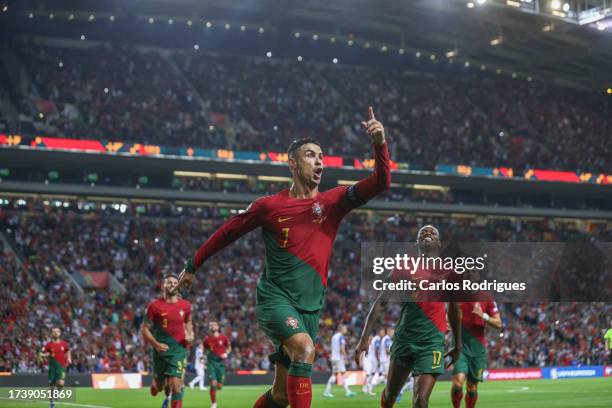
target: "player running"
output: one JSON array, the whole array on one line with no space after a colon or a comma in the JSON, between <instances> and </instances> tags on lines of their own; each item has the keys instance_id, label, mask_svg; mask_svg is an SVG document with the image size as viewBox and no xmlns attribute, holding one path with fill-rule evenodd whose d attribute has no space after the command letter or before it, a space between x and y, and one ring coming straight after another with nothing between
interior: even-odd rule
<instances>
[{"instance_id":1,"label":"player running","mask_svg":"<svg viewBox=\"0 0 612 408\"><path fill-rule=\"evenodd\" d=\"M365 383L362 390L365 394L372 396L377 395L373 392L373 388L376 384L377 377L379 372L380 362L380 354L382 339L385 333L384 328L380 328L376 334L369 339L368 352L364 361L363 367L366 374Z\"/></svg>"},{"instance_id":2,"label":"player running","mask_svg":"<svg viewBox=\"0 0 612 408\"><path fill-rule=\"evenodd\" d=\"M326 397L333 398L334 396L331 392L332 385L335 383L339 375L340 381L344 388L346 397L351 397L357 395L350 390L348 383L344 377L346 371L345 360L347 356L346 349L346 341L345 336L348 331L347 326L342 324L338 326L337 332L332 336L331 343L331 355L332 373L327 383L323 396Z\"/></svg>"},{"instance_id":3,"label":"player running","mask_svg":"<svg viewBox=\"0 0 612 408\"><path fill-rule=\"evenodd\" d=\"M485 326L488 325L499 330L502 326L500 314L496 304L492 297L483 293L479 297L487 300L460 303L462 314L461 326L462 342L462 350L459 358L454 364L452 379L451 400L454 408L460 408L463 392L463 386L467 378L467 392L465 400L465 408L474 408L477 400L477 391L478 383L483 381L483 373L487 363L485 332Z\"/></svg>"},{"instance_id":4,"label":"player running","mask_svg":"<svg viewBox=\"0 0 612 408\"><path fill-rule=\"evenodd\" d=\"M217 322L213 321L209 323L209 330L210 334L204 339L203 344L206 351L207 359L207 366L210 390L209 391L211 402L211 408L217 408L216 397L216 391L221 389L225 380L225 361L231 350L229 339L224 335L220 333L220 328Z\"/></svg>"},{"instance_id":5,"label":"player running","mask_svg":"<svg viewBox=\"0 0 612 408\"><path fill-rule=\"evenodd\" d=\"M141 334L144 340L153 347L153 372L154 380L150 390L152 396L156 396L158 392L168 385L171 392L171 408L182 408L183 390L183 381L184 373L187 363L187 347L194 341L194 335L191 314L191 303L178 297L178 277L174 275L166 275L163 284L163 293L162 297L151 302L147 307L145 319L141 328ZM162 407L166 408L168 404L168 398L165 398Z\"/></svg>"},{"instance_id":6,"label":"player running","mask_svg":"<svg viewBox=\"0 0 612 408\"><path fill-rule=\"evenodd\" d=\"M392 340L394 333L394 328L388 327L384 335L381 340L381 345L379 353L380 358L379 373L379 378L377 384L383 383L386 384L387 382L387 376L389 368L390 358L390 352L393 341Z\"/></svg>"},{"instance_id":7,"label":"player running","mask_svg":"<svg viewBox=\"0 0 612 408\"><path fill-rule=\"evenodd\" d=\"M68 343L60 339L61 335L61 329L58 327L53 327L51 331L52 340L46 343L40 355L41 358L48 358L48 378L51 394L49 408L55 408L55 404L53 396L55 387L58 392L62 390L64 386L66 372L66 368L72 363L71 356L71 352Z\"/></svg>"},{"instance_id":8,"label":"player running","mask_svg":"<svg viewBox=\"0 0 612 408\"><path fill-rule=\"evenodd\" d=\"M387 384L381 396L381 408L393 407L411 372L415 378L413 396L413 408L427 408L430 396L438 376L444 372L445 334L447 330L447 324L445 302L440 301L438 294L425 291L418 291L408 294L415 297L402 303L401 313L393 341ZM437 229L430 224L421 228L417 235L417 246L420 256L435 258L439 256L441 246ZM384 307L392 294L388 292L382 292L375 301L369 312L355 355L358 363L362 352L367 349L365 340L373 325L377 322ZM451 365L458 357L461 350L461 313L458 302L448 302L448 318L453 334L455 347L446 355L451 355ZM449 277L452 271L440 270L428 270L422 267L414 271L395 270L393 279L427 280L433 282Z\"/></svg>"},{"instance_id":9,"label":"player running","mask_svg":"<svg viewBox=\"0 0 612 408\"><path fill-rule=\"evenodd\" d=\"M204 350L202 344L199 344L195 350L194 367L196 372L196 376L189 384L190 388L193 389L195 384L198 383L200 392L208 388L204 386L205 374Z\"/></svg>"},{"instance_id":10,"label":"player running","mask_svg":"<svg viewBox=\"0 0 612 408\"><path fill-rule=\"evenodd\" d=\"M255 200L244 212L229 219L203 244L181 274L181 284L189 285L193 281L195 272L208 258L248 232L262 226L265 248L265 270L258 282L257 291L256 314L260 327L273 342L277 351L269 357L275 365L274 386L256 401L254 408L277 407L306 408L311 406L312 396L311 370L314 359L320 311L323 305L327 285L329 261L334 240L341 221L346 214L389 188L390 182L389 158L383 125L375 119L373 110L370 106L368 120L362 124L374 146L375 160L374 173L354 185L337 187L324 192L319 191L323 170L323 154L317 141L310 138L297 139L288 147L288 162L293 182L291 187L276 194Z\"/></svg>"}]
</instances>

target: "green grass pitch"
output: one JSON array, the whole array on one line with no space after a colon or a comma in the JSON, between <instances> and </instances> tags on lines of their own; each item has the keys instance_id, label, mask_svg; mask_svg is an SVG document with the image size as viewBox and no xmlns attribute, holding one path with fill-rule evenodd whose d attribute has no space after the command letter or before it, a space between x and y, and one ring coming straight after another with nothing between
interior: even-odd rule
<instances>
[{"instance_id":1,"label":"green grass pitch","mask_svg":"<svg viewBox=\"0 0 612 408\"><path fill-rule=\"evenodd\" d=\"M482 408L608 408L612 407L612 378L589 379L492 382L481 384L477 407ZM89 388L78 388L75 401L68 403L56 403L57 408L142 408L147 407L160 408L162 400L160 396L154 398L149 395L148 389L132 390L96 390ZM322 398L323 385L315 385L313 393L313 407L346 408L379 408L381 386L376 389L376 396L367 396L360 393L357 397L346 398L341 387L334 387L335 399ZM266 386L228 386L218 393L218 408L251 408L256 398L266 390ZM430 408L451 407L449 395L450 381L436 383L430 402ZM208 408L210 404L208 392L186 389L183 408ZM0 400L0 407L31 408L47 407L49 403L37 402L19 402ZM396 407L411 407L410 397L403 399ZM353 387L354 391L360 391L360 387Z\"/></svg>"}]
</instances>

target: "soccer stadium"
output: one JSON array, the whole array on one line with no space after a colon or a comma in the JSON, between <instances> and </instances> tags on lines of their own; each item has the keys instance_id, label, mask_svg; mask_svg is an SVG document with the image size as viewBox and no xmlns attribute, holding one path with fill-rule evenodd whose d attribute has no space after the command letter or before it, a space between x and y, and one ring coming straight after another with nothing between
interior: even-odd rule
<instances>
[{"instance_id":1,"label":"soccer stadium","mask_svg":"<svg viewBox=\"0 0 612 408\"><path fill-rule=\"evenodd\" d=\"M0 0L0 407L164 408L461 407L612 408L612 2L601 0Z\"/></svg>"}]
</instances>

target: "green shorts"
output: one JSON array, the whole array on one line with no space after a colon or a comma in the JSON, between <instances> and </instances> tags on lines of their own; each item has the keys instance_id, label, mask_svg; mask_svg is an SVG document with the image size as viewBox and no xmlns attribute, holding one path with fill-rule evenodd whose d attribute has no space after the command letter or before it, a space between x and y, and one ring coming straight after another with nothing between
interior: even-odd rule
<instances>
[{"instance_id":1,"label":"green shorts","mask_svg":"<svg viewBox=\"0 0 612 408\"><path fill-rule=\"evenodd\" d=\"M153 354L153 375L156 380L162 380L168 377L175 377L182 378L187 364L187 350L182 347L171 349L161 354L154 351Z\"/></svg>"},{"instance_id":2,"label":"green shorts","mask_svg":"<svg viewBox=\"0 0 612 408\"><path fill-rule=\"evenodd\" d=\"M445 348L443 343L427 343L423 344L406 342L399 341L395 341L392 346L391 353L391 359L397 364L411 371L414 376L425 374L439 375L444 373L445 369L444 364L444 358Z\"/></svg>"},{"instance_id":3,"label":"green shorts","mask_svg":"<svg viewBox=\"0 0 612 408\"><path fill-rule=\"evenodd\" d=\"M208 360L206 369L209 382L214 380L218 382L219 384L223 384L225 379L225 363L221 360L217 360L209 358Z\"/></svg>"},{"instance_id":4,"label":"green shorts","mask_svg":"<svg viewBox=\"0 0 612 408\"><path fill-rule=\"evenodd\" d=\"M55 362L49 363L48 380L50 384L56 384L59 380L64 380L66 375L66 371L64 367L62 367L59 363Z\"/></svg>"},{"instance_id":5,"label":"green shorts","mask_svg":"<svg viewBox=\"0 0 612 408\"><path fill-rule=\"evenodd\" d=\"M282 342L297 333L307 333L311 338L314 344L316 344L319 324L320 311L309 312L305 311L300 311L294 307L286 303L278 303L274 304L260 304L256 306L256 316L260 327L271 340L277 351L269 356L272 363L279 363L289 367L290 361L280 346Z\"/></svg>"},{"instance_id":6,"label":"green shorts","mask_svg":"<svg viewBox=\"0 0 612 408\"><path fill-rule=\"evenodd\" d=\"M458 360L454 363L453 374L454 375L461 373L467 374L468 381L472 383L483 382L483 373L485 369L487 364L487 360L486 355L473 356L469 356L462 352Z\"/></svg>"}]
</instances>

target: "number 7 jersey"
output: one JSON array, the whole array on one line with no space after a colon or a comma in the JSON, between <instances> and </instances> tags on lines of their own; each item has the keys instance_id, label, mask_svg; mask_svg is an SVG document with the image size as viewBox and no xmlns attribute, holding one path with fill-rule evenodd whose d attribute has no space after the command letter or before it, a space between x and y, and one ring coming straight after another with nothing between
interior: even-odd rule
<instances>
[{"instance_id":1,"label":"number 7 jersey","mask_svg":"<svg viewBox=\"0 0 612 408\"><path fill-rule=\"evenodd\" d=\"M343 186L317 193L316 198L300 199L290 197L288 188L276 194L255 200L243 213L231 218L212 235L198 250L193 260L195 270L209 257L246 233L258 227L262 227L262 234L265 247L265 269L258 283L257 290L257 304L288 303L301 311L318 311L323 305L328 276L328 267L334 240L342 218L349 212L388 188L390 183L390 167L386 143L375 147L375 166L374 173L350 187Z\"/></svg>"}]
</instances>

